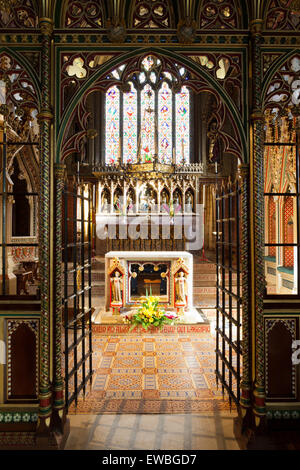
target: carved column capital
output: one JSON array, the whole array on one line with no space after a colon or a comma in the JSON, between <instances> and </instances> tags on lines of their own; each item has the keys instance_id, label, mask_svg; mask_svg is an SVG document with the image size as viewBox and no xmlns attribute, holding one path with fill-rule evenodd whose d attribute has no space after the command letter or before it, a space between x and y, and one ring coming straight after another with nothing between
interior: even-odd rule
<instances>
[{"instance_id":1,"label":"carved column capital","mask_svg":"<svg viewBox=\"0 0 300 470\"><path fill-rule=\"evenodd\" d=\"M254 36L261 35L263 26L263 20L261 19L256 19L252 21L250 25L250 29L252 37Z\"/></svg>"},{"instance_id":2,"label":"carved column capital","mask_svg":"<svg viewBox=\"0 0 300 470\"><path fill-rule=\"evenodd\" d=\"M37 116L38 121L41 122L48 122L53 120L54 116L51 109L47 108L42 108L40 112Z\"/></svg>"},{"instance_id":3,"label":"carved column capital","mask_svg":"<svg viewBox=\"0 0 300 470\"><path fill-rule=\"evenodd\" d=\"M39 24L41 31L42 34L46 36L51 36L53 32L54 27L54 23L52 19L45 17L43 17L39 19Z\"/></svg>"},{"instance_id":4,"label":"carved column capital","mask_svg":"<svg viewBox=\"0 0 300 470\"><path fill-rule=\"evenodd\" d=\"M58 177L63 177L64 175L64 173L66 166L65 164L60 162L61 163L56 163L54 164L55 174Z\"/></svg>"},{"instance_id":5,"label":"carved column capital","mask_svg":"<svg viewBox=\"0 0 300 470\"><path fill-rule=\"evenodd\" d=\"M243 180L249 178L250 168L249 164L245 163L243 163L238 166L238 173L239 177Z\"/></svg>"},{"instance_id":6,"label":"carved column capital","mask_svg":"<svg viewBox=\"0 0 300 470\"><path fill-rule=\"evenodd\" d=\"M251 114L250 117L250 118L252 122L259 121L264 121L264 115L261 109L254 109Z\"/></svg>"}]
</instances>

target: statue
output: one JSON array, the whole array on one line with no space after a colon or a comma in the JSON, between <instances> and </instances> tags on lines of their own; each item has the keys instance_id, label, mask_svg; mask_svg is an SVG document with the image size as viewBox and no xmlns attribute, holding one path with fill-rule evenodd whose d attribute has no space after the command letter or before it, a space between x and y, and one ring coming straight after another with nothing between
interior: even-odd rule
<instances>
[{"instance_id":1,"label":"statue","mask_svg":"<svg viewBox=\"0 0 300 470\"><path fill-rule=\"evenodd\" d=\"M173 203L175 214L179 212L181 212L181 207L180 200L178 192L175 192L174 195L174 199Z\"/></svg>"},{"instance_id":2,"label":"statue","mask_svg":"<svg viewBox=\"0 0 300 470\"><path fill-rule=\"evenodd\" d=\"M142 212L147 212L149 207L146 195L143 191L140 197L139 211Z\"/></svg>"},{"instance_id":3,"label":"statue","mask_svg":"<svg viewBox=\"0 0 300 470\"><path fill-rule=\"evenodd\" d=\"M187 302L186 301L186 281L185 274L182 270L175 279L176 287L176 296L175 298L176 304L184 305L185 306Z\"/></svg>"},{"instance_id":4,"label":"statue","mask_svg":"<svg viewBox=\"0 0 300 470\"><path fill-rule=\"evenodd\" d=\"M120 214L122 213L122 206L121 202L123 197L116 193L114 196L114 211Z\"/></svg>"},{"instance_id":5,"label":"statue","mask_svg":"<svg viewBox=\"0 0 300 470\"><path fill-rule=\"evenodd\" d=\"M166 192L163 192L161 202L161 212L166 213L168 212L168 201Z\"/></svg>"},{"instance_id":6,"label":"statue","mask_svg":"<svg viewBox=\"0 0 300 470\"><path fill-rule=\"evenodd\" d=\"M134 203L133 199L129 193L127 200L127 212L128 214L132 214L134 211Z\"/></svg>"},{"instance_id":7,"label":"statue","mask_svg":"<svg viewBox=\"0 0 300 470\"><path fill-rule=\"evenodd\" d=\"M111 280L112 288L112 304L122 304L122 277L120 277L120 273L117 271L116 271L114 276L109 280Z\"/></svg>"},{"instance_id":8,"label":"statue","mask_svg":"<svg viewBox=\"0 0 300 470\"><path fill-rule=\"evenodd\" d=\"M154 191L152 190L151 194L151 198L149 202L149 205L152 212L155 212L156 206L156 200Z\"/></svg>"},{"instance_id":9,"label":"statue","mask_svg":"<svg viewBox=\"0 0 300 470\"><path fill-rule=\"evenodd\" d=\"M109 211L109 207L108 198L106 194L105 193L102 199L102 203L101 212L104 213L108 213Z\"/></svg>"},{"instance_id":10,"label":"statue","mask_svg":"<svg viewBox=\"0 0 300 470\"><path fill-rule=\"evenodd\" d=\"M191 193L188 193L186 199L186 206L185 208L187 213L192 213L193 211L193 198Z\"/></svg>"}]
</instances>

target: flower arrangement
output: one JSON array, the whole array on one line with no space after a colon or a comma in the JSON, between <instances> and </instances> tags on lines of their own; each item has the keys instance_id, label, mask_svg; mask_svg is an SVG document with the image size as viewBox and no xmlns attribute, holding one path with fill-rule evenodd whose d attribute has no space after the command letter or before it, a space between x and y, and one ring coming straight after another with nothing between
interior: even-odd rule
<instances>
[{"instance_id":1,"label":"flower arrangement","mask_svg":"<svg viewBox=\"0 0 300 470\"><path fill-rule=\"evenodd\" d=\"M130 315L126 315L124 319L125 323L130 323L131 325L130 332L137 326L142 326L143 329L148 330L149 327L153 326L161 329L166 324L172 324L177 319L177 315L172 313L166 313L164 309L159 305L159 297L152 296L147 294L138 310Z\"/></svg>"}]
</instances>

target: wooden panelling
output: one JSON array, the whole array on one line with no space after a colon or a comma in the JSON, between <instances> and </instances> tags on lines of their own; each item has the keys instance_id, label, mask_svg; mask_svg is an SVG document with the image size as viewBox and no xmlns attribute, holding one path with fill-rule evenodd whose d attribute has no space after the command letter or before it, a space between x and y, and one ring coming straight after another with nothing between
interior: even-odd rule
<instances>
[{"instance_id":1,"label":"wooden panelling","mask_svg":"<svg viewBox=\"0 0 300 470\"><path fill-rule=\"evenodd\" d=\"M297 318L267 318L265 321L265 348L266 388L266 394L268 399L279 400L296 400L297 396L296 377L296 366L292 364L292 344L296 337Z\"/></svg>"},{"instance_id":2,"label":"wooden panelling","mask_svg":"<svg viewBox=\"0 0 300 470\"><path fill-rule=\"evenodd\" d=\"M39 320L35 319L8 319L6 323L7 351L6 395L7 401L19 402L30 401L36 401L38 398L38 361L39 339Z\"/></svg>"}]
</instances>

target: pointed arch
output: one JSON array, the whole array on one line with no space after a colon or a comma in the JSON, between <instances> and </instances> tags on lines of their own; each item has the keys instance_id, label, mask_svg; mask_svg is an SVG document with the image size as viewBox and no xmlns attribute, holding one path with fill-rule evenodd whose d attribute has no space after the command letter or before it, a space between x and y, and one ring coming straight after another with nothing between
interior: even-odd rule
<instances>
[{"instance_id":1,"label":"pointed arch","mask_svg":"<svg viewBox=\"0 0 300 470\"><path fill-rule=\"evenodd\" d=\"M169 64L185 67L191 74L190 86L195 89L196 93L207 89L218 96L225 107L228 111L230 118L239 142L239 149L230 150L242 161L247 161L248 157L247 138L245 128L246 123L242 121L242 119L236 106L229 95L219 82L207 72L192 60L173 51L157 49L156 47L150 47L148 48L143 48L140 52L134 51L127 52L121 56L116 57L107 63L103 64L97 71L83 82L80 88L73 96L60 119L57 122L57 160L60 161L62 150L70 124L71 120L75 115L78 104L81 103L90 92L97 89L106 90L108 74L113 70L115 70L123 64L129 63L128 70L133 71L137 69L132 68L132 61L139 61L148 54L163 58ZM233 141L228 135L226 143L230 146Z\"/></svg>"},{"instance_id":2,"label":"pointed arch","mask_svg":"<svg viewBox=\"0 0 300 470\"><path fill-rule=\"evenodd\" d=\"M300 100L300 90L297 78L300 70L300 49L296 49L290 51L286 54L281 56L272 64L265 77L263 84L262 91L263 102L265 108L280 108L285 107L289 104L297 104L293 101L297 100L297 92Z\"/></svg>"},{"instance_id":3,"label":"pointed arch","mask_svg":"<svg viewBox=\"0 0 300 470\"><path fill-rule=\"evenodd\" d=\"M11 66L17 67L17 74L20 76L22 73L22 77L26 79L31 86L31 92L32 98L37 106L39 107L41 103L41 85L40 80L36 72L32 66L28 61L24 55L25 54L21 55L17 52L10 48L2 47L4 48L0 48L0 72L3 76L3 72L4 73L8 74L12 72ZM14 82L18 81L18 77L14 77ZM9 59L10 63L7 63L5 57ZM13 90L13 82L11 88Z\"/></svg>"}]
</instances>

